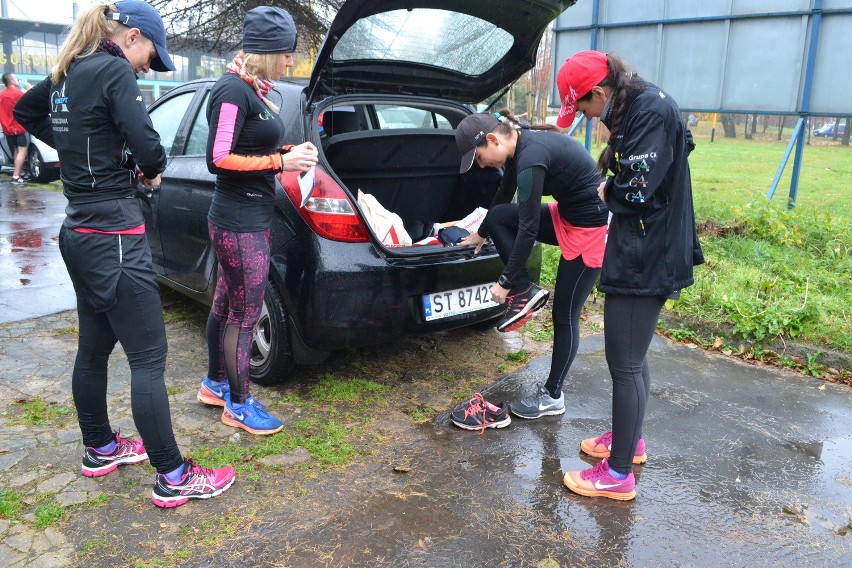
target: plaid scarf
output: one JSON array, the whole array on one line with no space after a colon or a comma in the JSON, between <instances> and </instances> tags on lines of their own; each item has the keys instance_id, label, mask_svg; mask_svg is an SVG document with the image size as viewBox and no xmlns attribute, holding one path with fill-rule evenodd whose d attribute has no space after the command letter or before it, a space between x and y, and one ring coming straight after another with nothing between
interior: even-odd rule
<instances>
[{"instance_id":1,"label":"plaid scarf","mask_svg":"<svg viewBox=\"0 0 852 568\"><path fill-rule=\"evenodd\" d=\"M126 59L126 57L122 49L114 42L107 37L100 38L98 48L97 46L96 51L104 52L114 56Z\"/></svg>"},{"instance_id":2,"label":"plaid scarf","mask_svg":"<svg viewBox=\"0 0 852 568\"><path fill-rule=\"evenodd\" d=\"M241 57L235 56L233 60L227 65L228 72L236 74L252 87L257 93L260 98L264 100L264 96L274 87L272 83L261 78L250 75L245 69L243 61Z\"/></svg>"}]
</instances>

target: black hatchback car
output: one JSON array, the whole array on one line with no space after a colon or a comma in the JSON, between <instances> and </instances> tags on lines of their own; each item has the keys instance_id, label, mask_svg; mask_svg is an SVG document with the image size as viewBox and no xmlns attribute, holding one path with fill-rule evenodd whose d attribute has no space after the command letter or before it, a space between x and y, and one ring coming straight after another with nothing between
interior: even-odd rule
<instances>
[{"instance_id":1,"label":"black hatchback car","mask_svg":"<svg viewBox=\"0 0 852 568\"><path fill-rule=\"evenodd\" d=\"M478 169L461 176L453 128L473 110L471 105L506 87L532 67L543 30L573 1L413 0L348 0L337 14L321 50L310 81L279 81L269 96L278 106L286 129L284 143L313 142L321 151L313 182L303 193L296 173L279 174L281 190L272 227L271 267L262 316L255 330L251 377L263 385L284 379L296 364L321 362L331 350L390 342L409 334L421 334L486 322L500 316L503 308L491 301L488 290L503 268L493 245L474 257L472 247L434 245L386 246L371 228L358 201L358 191L373 195L384 208L399 215L410 233L459 220L478 207L488 207L500 180L500 171ZM191 82L167 92L148 111L170 158L159 189L142 199L155 268L164 284L205 303L211 303L216 280L216 259L209 243L206 218L216 178L207 171L205 156L208 128L205 110L214 79ZM537 246L528 264L531 276L538 278L541 252Z\"/></svg>"}]
</instances>

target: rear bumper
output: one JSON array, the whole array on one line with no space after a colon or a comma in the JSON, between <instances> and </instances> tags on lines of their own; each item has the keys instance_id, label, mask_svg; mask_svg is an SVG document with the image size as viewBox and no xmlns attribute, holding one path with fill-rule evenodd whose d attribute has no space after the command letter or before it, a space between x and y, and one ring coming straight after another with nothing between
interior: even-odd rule
<instances>
[{"instance_id":1,"label":"rear bumper","mask_svg":"<svg viewBox=\"0 0 852 568\"><path fill-rule=\"evenodd\" d=\"M425 334L466 326L497 317L504 311L502 306L432 321L425 320L422 302L422 295L495 282L504 267L499 257L493 250L472 258L472 249L448 252L443 254L413 258L386 257L371 243L339 243L317 238L311 242L320 249L307 253L273 254L273 273L294 324L293 331L304 345L315 350L330 350L379 344L392 341L408 335ZM540 268L540 248L536 246L528 264L531 277L537 281ZM306 264L293 266L292 259L303 259Z\"/></svg>"}]
</instances>

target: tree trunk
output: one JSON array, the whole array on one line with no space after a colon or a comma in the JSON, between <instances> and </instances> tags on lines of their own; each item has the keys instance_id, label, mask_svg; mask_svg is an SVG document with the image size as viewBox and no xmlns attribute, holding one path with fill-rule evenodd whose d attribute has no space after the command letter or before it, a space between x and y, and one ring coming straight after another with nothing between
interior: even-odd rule
<instances>
[{"instance_id":1,"label":"tree trunk","mask_svg":"<svg viewBox=\"0 0 852 568\"><path fill-rule=\"evenodd\" d=\"M843 135L841 144L848 147L850 144L850 131L852 131L852 117L846 117L846 123L844 135Z\"/></svg>"},{"instance_id":2,"label":"tree trunk","mask_svg":"<svg viewBox=\"0 0 852 568\"><path fill-rule=\"evenodd\" d=\"M786 115L782 115L780 119L780 122L778 131L777 140L781 140L786 121Z\"/></svg>"},{"instance_id":3,"label":"tree trunk","mask_svg":"<svg viewBox=\"0 0 852 568\"><path fill-rule=\"evenodd\" d=\"M753 115L748 114L745 121L744 128L744 139L749 140L753 140Z\"/></svg>"},{"instance_id":4,"label":"tree trunk","mask_svg":"<svg viewBox=\"0 0 852 568\"><path fill-rule=\"evenodd\" d=\"M724 136L727 138L736 138L735 115L725 113L727 114L722 114L722 121L724 132Z\"/></svg>"}]
</instances>

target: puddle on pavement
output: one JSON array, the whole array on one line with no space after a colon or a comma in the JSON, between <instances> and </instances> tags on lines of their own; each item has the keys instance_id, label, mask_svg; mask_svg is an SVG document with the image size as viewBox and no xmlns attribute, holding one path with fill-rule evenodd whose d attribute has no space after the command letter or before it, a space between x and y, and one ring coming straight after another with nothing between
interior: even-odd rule
<instances>
[{"instance_id":1,"label":"puddle on pavement","mask_svg":"<svg viewBox=\"0 0 852 568\"><path fill-rule=\"evenodd\" d=\"M16 189L0 186L0 298L0 322L17 321L73 308L76 304L75 296L58 248L58 232L65 215L64 210L66 203L64 196L45 189Z\"/></svg>"}]
</instances>

